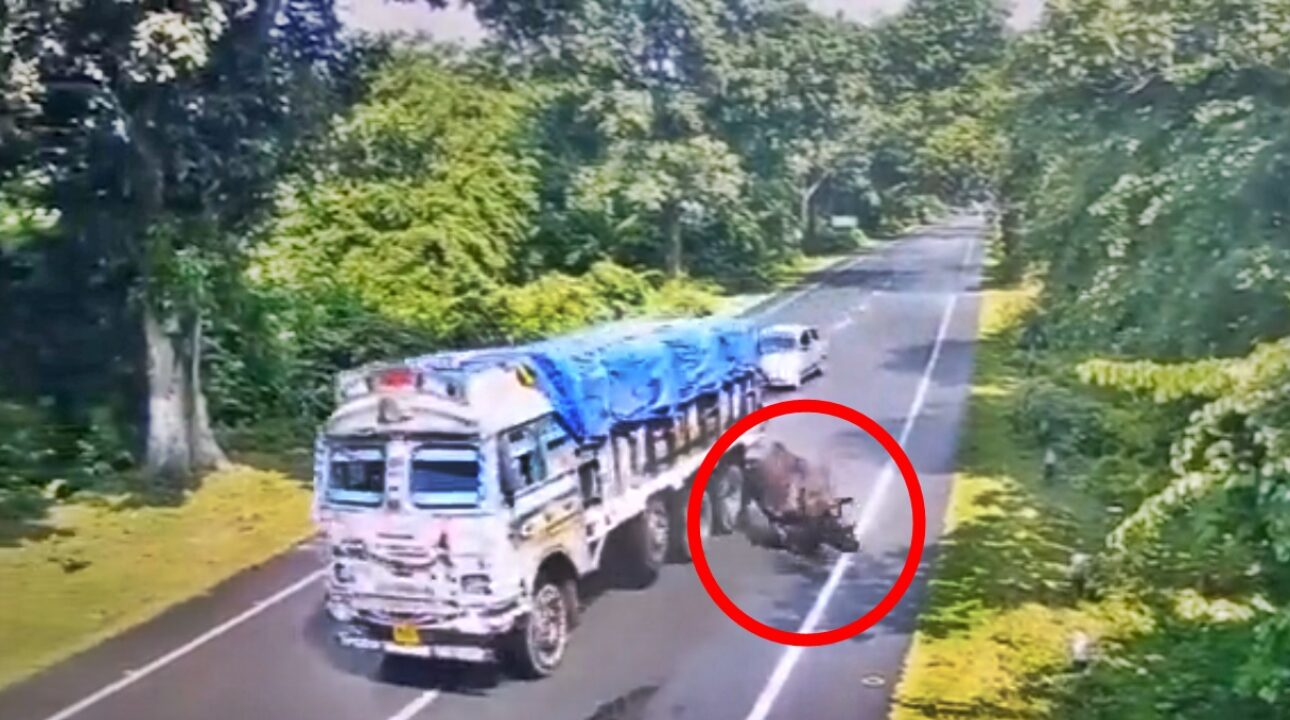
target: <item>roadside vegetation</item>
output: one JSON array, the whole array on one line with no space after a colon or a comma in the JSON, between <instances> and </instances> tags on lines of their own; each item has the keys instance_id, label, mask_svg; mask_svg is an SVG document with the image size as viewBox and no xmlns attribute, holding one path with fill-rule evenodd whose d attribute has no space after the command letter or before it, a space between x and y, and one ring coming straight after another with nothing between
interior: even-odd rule
<instances>
[{"instance_id":1,"label":"roadside vegetation","mask_svg":"<svg viewBox=\"0 0 1290 720\"><path fill-rule=\"evenodd\" d=\"M1142 3L1052 1L1041 27L1016 42L1007 72L1013 96L1004 128L1009 138L1004 177L1000 282L987 294L983 344L951 528L899 699L900 717L1161 718L1283 718L1290 695L1290 454L1290 247L1286 241L1287 140L1283 131L1290 3L1236 0L1170 0Z\"/></svg>"},{"instance_id":2,"label":"roadside vegetation","mask_svg":"<svg viewBox=\"0 0 1290 720\"><path fill-rule=\"evenodd\" d=\"M57 506L39 526L22 528L23 536L14 537L14 524L0 525L0 574L7 591L0 594L0 647L0 687L92 645L120 630L148 619L181 599L196 596L238 571L270 559L310 535L309 496L299 482L280 472L237 467L209 475L199 489L158 495L106 494L91 500Z\"/></svg>"},{"instance_id":3,"label":"roadside vegetation","mask_svg":"<svg viewBox=\"0 0 1290 720\"><path fill-rule=\"evenodd\" d=\"M988 0L926 0L876 30L815 13L796 0L699 0L469 3L490 31L484 46L468 50L405 37L364 37L343 33L330 0L141 2L12 0L0 7L0 586L21 589L0 604L1 682L10 681L136 622L282 549L305 533L309 436L329 408L334 373L366 362L465 346L517 342L632 315L697 315L740 310L831 259L854 253L985 192L995 181L994 95L980 92L1007 43L1003 10ZM836 215L855 217L855 228L832 227Z\"/></svg>"}]
</instances>

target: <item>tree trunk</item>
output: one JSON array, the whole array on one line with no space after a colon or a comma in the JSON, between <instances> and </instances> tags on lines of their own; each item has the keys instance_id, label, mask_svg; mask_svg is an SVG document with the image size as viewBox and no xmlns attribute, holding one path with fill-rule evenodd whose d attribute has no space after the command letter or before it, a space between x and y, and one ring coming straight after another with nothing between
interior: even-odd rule
<instances>
[{"instance_id":1,"label":"tree trunk","mask_svg":"<svg viewBox=\"0 0 1290 720\"><path fill-rule=\"evenodd\" d=\"M143 318L147 357L147 373L149 393L147 428L146 470L150 474L163 479L174 480L189 477L192 467L188 405L189 393L187 372L177 347L175 335L167 330L151 306L145 303Z\"/></svg>"},{"instance_id":2,"label":"tree trunk","mask_svg":"<svg viewBox=\"0 0 1290 720\"><path fill-rule=\"evenodd\" d=\"M808 199L808 205L804 245L811 250L816 250L817 224L817 214L814 210L812 201Z\"/></svg>"},{"instance_id":3,"label":"tree trunk","mask_svg":"<svg viewBox=\"0 0 1290 720\"><path fill-rule=\"evenodd\" d=\"M678 278L683 272L683 243L679 213L675 208L670 208L664 211L663 221L665 234L667 241L666 274L671 278Z\"/></svg>"},{"instance_id":4,"label":"tree trunk","mask_svg":"<svg viewBox=\"0 0 1290 720\"><path fill-rule=\"evenodd\" d=\"M200 313L194 320L190 352L190 383L192 418L190 428L190 442L193 468L199 471L223 468L228 465L228 460L215 437L209 416L207 402L201 380L202 336L202 318Z\"/></svg>"},{"instance_id":5,"label":"tree trunk","mask_svg":"<svg viewBox=\"0 0 1290 720\"><path fill-rule=\"evenodd\" d=\"M816 217L814 201L819 190L823 185L828 176L825 174L802 188L799 192L800 198L799 219L802 235L801 248L806 250L813 249L816 235Z\"/></svg>"},{"instance_id":6,"label":"tree trunk","mask_svg":"<svg viewBox=\"0 0 1290 720\"><path fill-rule=\"evenodd\" d=\"M227 461L214 436L200 382L201 342L201 314L193 318L192 333L187 336L177 314L159 318L153 296L150 239L148 235L153 225L163 219L166 182L160 144L151 132L151 122L158 114L158 94L150 93L142 102L136 116L127 119L137 159L127 170L127 180L137 208L136 221L141 236L140 257L146 290L142 310L147 359L148 399L147 437L145 469L151 475L169 481L181 481L191 478L196 472L224 466ZM261 12L280 6L280 0L260 4Z\"/></svg>"}]
</instances>

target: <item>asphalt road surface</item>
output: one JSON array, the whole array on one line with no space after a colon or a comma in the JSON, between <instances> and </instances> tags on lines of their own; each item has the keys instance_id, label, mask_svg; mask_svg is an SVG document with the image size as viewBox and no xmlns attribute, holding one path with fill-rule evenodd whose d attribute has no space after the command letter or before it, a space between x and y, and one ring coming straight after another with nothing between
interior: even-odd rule
<instances>
[{"instance_id":1,"label":"asphalt road surface","mask_svg":"<svg viewBox=\"0 0 1290 720\"><path fill-rule=\"evenodd\" d=\"M789 649L742 630L712 603L690 565L669 565L655 586L641 591L590 588L582 623L558 675L535 683L512 680L484 667L381 661L333 647L321 603L317 551L304 546L170 611L158 618L0 694L0 720L373 720L448 719L632 720L645 719L755 720L801 718L876 720L887 716L941 528L970 376L977 320L983 224L974 217L960 217L921 231L825 271L804 288L768 301L752 313L761 321L814 323L831 343L828 370L793 393L767 398L810 397L844 403L874 418L901 442L919 473L926 502L927 547L916 583L896 610L867 633L829 647ZM850 623L875 605L897 577L911 542L911 512L904 484L873 440L839 420L813 414L773 420L769 431L809 458L830 462L841 486L859 502L862 552L808 561L752 546L740 536L716 538L705 545L710 565L725 591L744 611L766 623L790 630L820 631Z\"/></svg>"}]
</instances>

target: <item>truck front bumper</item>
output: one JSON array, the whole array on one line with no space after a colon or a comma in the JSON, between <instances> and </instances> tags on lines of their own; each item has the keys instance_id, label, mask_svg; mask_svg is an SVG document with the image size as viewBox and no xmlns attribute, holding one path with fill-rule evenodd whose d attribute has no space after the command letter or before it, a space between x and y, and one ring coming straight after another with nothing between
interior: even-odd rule
<instances>
[{"instance_id":1,"label":"truck front bumper","mask_svg":"<svg viewBox=\"0 0 1290 720\"><path fill-rule=\"evenodd\" d=\"M494 660L497 640L511 631L527 609L519 598L489 605L457 609L447 614L431 612L409 612L409 605L399 603L399 612L384 612L361 600L354 609L351 598L347 598L347 612L338 615L333 609L332 616L340 626L334 637L341 646L354 649L417 657L459 660L469 662L489 662Z\"/></svg>"},{"instance_id":2,"label":"truck front bumper","mask_svg":"<svg viewBox=\"0 0 1290 720\"><path fill-rule=\"evenodd\" d=\"M429 659L439 659L478 663L488 663L496 660L496 650L490 645L453 644L433 642L420 642L420 644L404 644L386 640L377 639L361 629L352 627L339 631L336 636L337 641L341 646L353 649Z\"/></svg>"}]
</instances>

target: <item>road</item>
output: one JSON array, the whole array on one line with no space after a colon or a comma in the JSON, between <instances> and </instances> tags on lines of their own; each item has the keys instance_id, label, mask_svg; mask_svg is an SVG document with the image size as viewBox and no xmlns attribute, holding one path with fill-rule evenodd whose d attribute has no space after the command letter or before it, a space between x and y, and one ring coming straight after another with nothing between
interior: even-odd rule
<instances>
[{"instance_id":1,"label":"road","mask_svg":"<svg viewBox=\"0 0 1290 720\"><path fill-rule=\"evenodd\" d=\"M927 548L917 581L900 606L877 626L854 639L823 648L791 649L762 640L738 627L714 606L689 565L669 565L655 586L643 591L591 590L585 613L560 674L543 681L520 683L483 668L389 663L347 653L331 645L321 609L317 551L303 546L155 619L0 694L0 720L231 720L368 720L540 718L544 720L695 718L706 720L778 720L792 718L884 718L899 676L942 522L971 371L978 307L982 224L966 216L912 234L822 273L814 283L753 309L765 321L814 323L830 341L829 371L790 395L842 402L871 416L901 441L920 475L927 509ZM770 431L807 455L830 458L836 475L862 507L862 552L848 560L805 561L750 546L742 537L716 538L705 545L710 564L723 589L744 611L767 623L793 630L822 630L846 624L873 607L892 585L909 547L911 514L904 485L874 441L840 421L820 416L796 416L773 421Z\"/></svg>"}]
</instances>

